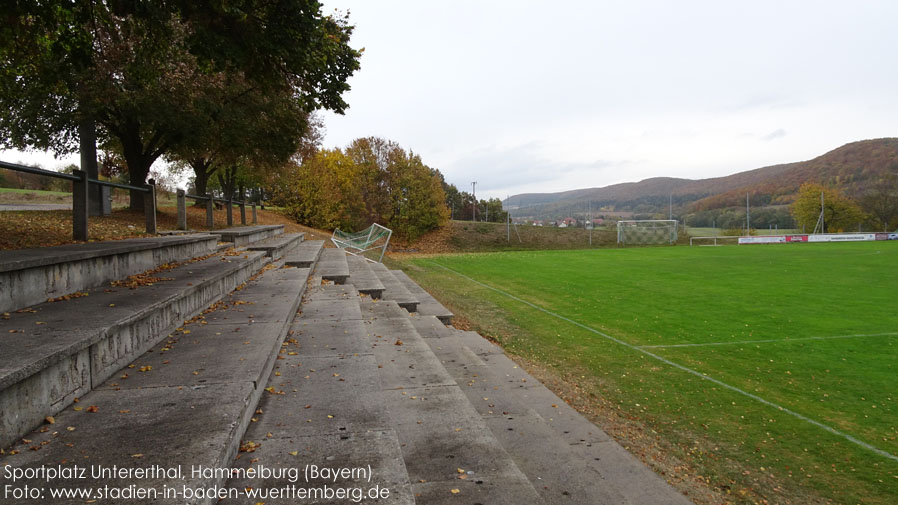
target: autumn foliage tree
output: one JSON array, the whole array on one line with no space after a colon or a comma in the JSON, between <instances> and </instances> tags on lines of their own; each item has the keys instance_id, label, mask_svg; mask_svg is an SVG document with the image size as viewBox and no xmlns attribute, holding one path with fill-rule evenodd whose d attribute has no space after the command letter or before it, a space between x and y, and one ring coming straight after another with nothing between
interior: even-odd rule
<instances>
[{"instance_id":1,"label":"autumn foliage tree","mask_svg":"<svg viewBox=\"0 0 898 505\"><path fill-rule=\"evenodd\" d=\"M299 221L319 228L330 229L358 230L376 222L392 229L397 235L411 239L447 223L449 216L439 172L425 165L419 155L406 151L397 144L380 138L372 137L354 140L345 150L337 149L320 150L300 164L294 164L273 187L273 200L287 208L290 215Z\"/></svg>"},{"instance_id":2,"label":"autumn foliage tree","mask_svg":"<svg viewBox=\"0 0 898 505\"><path fill-rule=\"evenodd\" d=\"M813 231L821 213L821 203L823 208L824 232L837 232L856 229L860 223L864 221L865 215L857 203L837 190L812 183L807 183L801 186L798 196L792 205L791 211L797 225L807 231ZM821 202L821 193L824 200Z\"/></svg>"}]
</instances>

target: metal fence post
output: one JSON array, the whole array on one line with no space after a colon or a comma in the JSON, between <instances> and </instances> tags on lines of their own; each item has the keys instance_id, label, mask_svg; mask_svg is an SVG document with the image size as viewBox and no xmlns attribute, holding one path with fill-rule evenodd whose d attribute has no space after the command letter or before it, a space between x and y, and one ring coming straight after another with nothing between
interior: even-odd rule
<instances>
[{"instance_id":1,"label":"metal fence post","mask_svg":"<svg viewBox=\"0 0 898 505\"><path fill-rule=\"evenodd\" d=\"M156 204L155 183L155 179L150 179L145 187L148 191L148 193L144 195L144 200L146 228L146 234L155 234L157 230L156 215Z\"/></svg>"},{"instance_id":2,"label":"metal fence post","mask_svg":"<svg viewBox=\"0 0 898 505\"><path fill-rule=\"evenodd\" d=\"M232 206L233 202L231 198L229 197L226 202L227 209L226 214L227 226L229 227L233 226L233 211Z\"/></svg>"},{"instance_id":3,"label":"metal fence post","mask_svg":"<svg viewBox=\"0 0 898 505\"><path fill-rule=\"evenodd\" d=\"M177 229L182 230L187 230L186 213L186 192L182 189L177 189Z\"/></svg>"},{"instance_id":4,"label":"metal fence post","mask_svg":"<svg viewBox=\"0 0 898 505\"><path fill-rule=\"evenodd\" d=\"M80 170L74 170L72 174L80 179L77 181L73 181L72 231L74 240L84 241L88 241L88 217L89 213L88 200L88 172Z\"/></svg>"},{"instance_id":5,"label":"metal fence post","mask_svg":"<svg viewBox=\"0 0 898 505\"><path fill-rule=\"evenodd\" d=\"M213 216L214 202L211 196L207 198L206 205L206 227L211 231L214 227L214 214Z\"/></svg>"},{"instance_id":6,"label":"metal fence post","mask_svg":"<svg viewBox=\"0 0 898 505\"><path fill-rule=\"evenodd\" d=\"M256 204L254 203L252 203L252 224L257 224L257 215Z\"/></svg>"}]
</instances>

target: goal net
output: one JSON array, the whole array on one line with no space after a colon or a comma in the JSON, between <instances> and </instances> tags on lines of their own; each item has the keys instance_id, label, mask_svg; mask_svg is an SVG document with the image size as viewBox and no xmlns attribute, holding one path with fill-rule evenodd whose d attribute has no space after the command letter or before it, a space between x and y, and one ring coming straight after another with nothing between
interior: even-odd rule
<instances>
[{"instance_id":1,"label":"goal net","mask_svg":"<svg viewBox=\"0 0 898 505\"><path fill-rule=\"evenodd\" d=\"M678 236L678 222L675 220L626 220L617 222L617 229L618 233L617 242L621 244L634 245L649 245L672 244L676 243Z\"/></svg>"},{"instance_id":2,"label":"goal net","mask_svg":"<svg viewBox=\"0 0 898 505\"><path fill-rule=\"evenodd\" d=\"M339 229L334 230L331 240L338 248L344 249L347 253L363 256L366 252L380 249L380 257L378 261L381 261L388 245L392 232L391 230L376 223L358 232L345 232Z\"/></svg>"}]
</instances>

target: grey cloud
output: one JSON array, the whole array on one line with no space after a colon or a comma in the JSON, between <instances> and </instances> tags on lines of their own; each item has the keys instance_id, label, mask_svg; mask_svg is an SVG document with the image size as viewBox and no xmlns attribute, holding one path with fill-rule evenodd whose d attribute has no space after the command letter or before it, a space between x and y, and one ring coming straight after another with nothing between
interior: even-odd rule
<instances>
[{"instance_id":1,"label":"grey cloud","mask_svg":"<svg viewBox=\"0 0 898 505\"><path fill-rule=\"evenodd\" d=\"M786 136L788 132L781 128L761 137L761 139L765 141L769 141Z\"/></svg>"}]
</instances>

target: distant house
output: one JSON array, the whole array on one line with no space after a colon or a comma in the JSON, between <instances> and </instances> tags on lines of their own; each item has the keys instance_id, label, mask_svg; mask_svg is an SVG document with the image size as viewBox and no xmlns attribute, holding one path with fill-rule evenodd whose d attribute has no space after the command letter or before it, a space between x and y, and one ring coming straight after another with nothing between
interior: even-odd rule
<instances>
[{"instance_id":1,"label":"distant house","mask_svg":"<svg viewBox=\"0 0 898 505\"><path fill-rule=\"evenodd\" d=\"M576 226L578 222L575 218L571 217L565 217L561 222L559 225L561 228L563 224L564 226L562 227Z\"/></svg>"}]
</instances>

